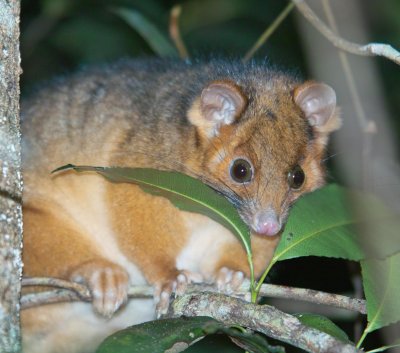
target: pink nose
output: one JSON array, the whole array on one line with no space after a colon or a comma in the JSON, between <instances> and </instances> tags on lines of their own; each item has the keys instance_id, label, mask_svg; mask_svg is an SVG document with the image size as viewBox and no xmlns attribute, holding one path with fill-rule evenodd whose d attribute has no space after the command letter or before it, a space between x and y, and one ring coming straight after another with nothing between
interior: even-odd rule
<instances>
[{"instance_id":1,"label":"pink nose","mask_svg":"<svg viewBox=\"0 0 400 353\"><path fill-rule=\"evenodd\" d=\"M280 222L279 222L275 213L273 210L269 210L265 211L262 211L256 214L254 221L254 230L261 235L272 236L276 235L280 230L281 228Z\"/></svg>"}]
</instances>

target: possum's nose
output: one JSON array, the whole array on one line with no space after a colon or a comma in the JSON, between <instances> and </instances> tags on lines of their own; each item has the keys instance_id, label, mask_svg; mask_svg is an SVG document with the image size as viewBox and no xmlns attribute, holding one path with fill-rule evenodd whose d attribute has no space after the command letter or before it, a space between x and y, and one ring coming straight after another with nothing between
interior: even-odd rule
<instances>
[{"instance_id":1,"label":"possum's nose","mask_svg":"<svg viewBox=\"0 0 400 353\"><path fill-rule=\"evenodd\" d=\"M254 217L253 226L254 231L261 235L272 236L276 235L281 229L281 225L275 213L272 209L262 211L258 212Z\"/></svg>"}]
</instances>

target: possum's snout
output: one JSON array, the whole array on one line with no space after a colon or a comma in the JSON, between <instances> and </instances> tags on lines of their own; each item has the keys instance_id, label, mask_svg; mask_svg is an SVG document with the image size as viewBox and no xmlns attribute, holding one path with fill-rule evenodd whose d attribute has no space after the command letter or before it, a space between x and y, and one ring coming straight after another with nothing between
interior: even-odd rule
<instances>
[{"instance_id":1,"label":"possum's snout","mask_svg":"<svg viewBox=\"0 0 400 353\"><path fill-rule=\"evenodd\" d=\"M253 218L251 226L253 230L257 233L261 235L272 236L278 234L282 226L274 210L270 209L260 211L255 214Z\"/></svg>"}]
</instances>

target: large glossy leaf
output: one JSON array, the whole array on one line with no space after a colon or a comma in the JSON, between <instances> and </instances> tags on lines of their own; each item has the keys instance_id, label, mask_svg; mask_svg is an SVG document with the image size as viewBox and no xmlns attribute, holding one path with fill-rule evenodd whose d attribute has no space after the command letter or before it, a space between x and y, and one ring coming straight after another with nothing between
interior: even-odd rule
<instances>
[{"instance_id":1,"label":"large glossy leaf","mask_svg":"<svg viewBox=\"0 0 400 353\"><path fill-rule=\"evenodd\" d=\"M221 323L211 318L198 316L200 317L184 317L152 321L133 326L115 333L104 340L96 352L97 353L133 353L150 352L154 353L175 352L179 352L184 350L190 345L205 336L220 333L227 335L238 345L243 348L247 349L254 353L284 353L283 347L277 346L271 346L262 335L247 332L243 332L240 328L226 327Z\"/></svg>"},{"instance_id":2,"label":"large glossy leaf","mask_svg":"<svg viewBox=\"0 0 400 353\"><path fill-rule=\"evenodd\" d=\"M143 37L156 54L162 57L177 57L178 54L175 48L164 34L152 23L145 17L140 13L132 9L121 8L117 8L112 10L121 17Z\"/></svg>"},{"instance_id":3,"label":"large glossy leaf","mask_svg":"<svg viewBox=\"0 0 400 353\"><path fill-rule=\"evenodd\" d=\"M234 206L224 197L220 195L199 180L188 176L181 173L142 168L123 168L115 167L111 168L83 166L76 166L71 164L58 168L54 172L71 169L81 172L97 172L113 182L118 182L133 183L138 185L145 191L152 194L168 198L175 206L183 210L203 214L221 224L230 230L238 237L243 244L248 255L251 256L250 232L248 227L239 216Z\"/></svg>"},{"instance_id":4,"label":"large glossy leaf","mask_svg":"<svg viewBox=\"0 0 400 353\"><path fill-rule=\"evenodd\" d=\"M300 313L295 315L303 324L313 328L317 329L330 335L344 342L349 343L350 341L346 333L328 318L320 315L308 313Z\"/></svg>"},{"instance_id":5,"label":"large glossy leaf","mask_svg":"<svg viewBox=\"0 0 400 353\"><path fill-rule=\"evenodd\" d=\"M152 321L130 327L126 329L119 331L105 339L96 352L97 353L140 353L144 352L163 353L175 346L174 352L179 352L178 347L182 347L182 351L195 341L205 336L204 328L207 324L220 325L216 321L208 317L193 317L187 318L168 319Z\"/></svg>"},{"instance_id":6,"label":"large glossy leaf","mask_svg":"<svg viewBox=\"0 0 400 353\"><path fill-rule=\"evenodd\" d=\"M400 321L400 252L383 260L367 260L361 262L364 290L367 302L368 322L366 333L368 333L393 323Z\"/></svg>"},{"instance_id":7,"label":"large glossy leaf","mask_svg":"<svg viewBox=\"0 0 400 353\"><path fill-rule=\"evenodd\" d=\"M398 239L398 231L400 224L398 217L392 215L383 204L371 196L355 192L348 192L345 188L335 185L329 185L304 197L294 206L273 258L272 262L304 256L320 256L349 259L357 261L367 258L383 258L400 251L400 243ZM363 205L363 210L371 210L370 213L357 211L361 209L358 205ZM359 228L368 230L359 232Z\"/></svg>"}]
</instances>

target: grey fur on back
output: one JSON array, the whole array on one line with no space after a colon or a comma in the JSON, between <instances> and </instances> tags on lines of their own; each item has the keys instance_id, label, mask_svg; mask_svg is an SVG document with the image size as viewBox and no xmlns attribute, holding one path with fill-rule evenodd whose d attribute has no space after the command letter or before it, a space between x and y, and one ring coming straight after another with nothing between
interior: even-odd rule
<instances>
[{"instance_id":1,"label":"grey fur on back","mask_svg":"<svg viewBox=\"0 0 400 353\"><path fill-rule=\"evenodd\" d=\"M239 85L249 100L255 99L257 94L263 94L269 90L274 90L274 82L291 84L296 81L293 77L264 64L249 63L245 64L238 60L225 60L219 59L202 62L189 63L181 60L147 59L128 60L124 59L112 64L89 67L69 76L58 78L52 81L22 103L22 126L25 167L32 164L54 168L64 159L53 158L42 149L52 146L52 155L57 156L68 154L76 158L75 163L83 163L87 160L97 163L108 163L98 157L105 148L111 148L113 136L124 131L130 139L140 139L150 144L161 142L153 140L162 136L174 138L177 131L190 129L186 114L194 99L201 94L202 89L211 81L228 79Z\"/></svg>"}]
</instances>

